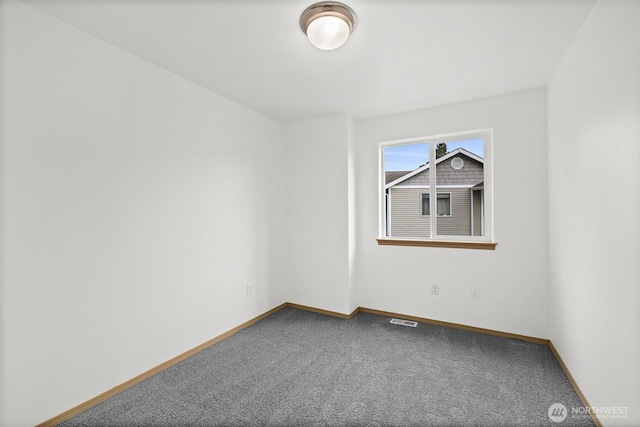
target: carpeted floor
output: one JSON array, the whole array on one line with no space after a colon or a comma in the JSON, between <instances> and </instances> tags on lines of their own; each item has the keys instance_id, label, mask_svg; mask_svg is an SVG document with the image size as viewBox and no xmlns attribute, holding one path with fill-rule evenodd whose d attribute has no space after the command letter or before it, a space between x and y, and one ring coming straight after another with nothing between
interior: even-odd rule
<instances>
[{"instance_id":1,"label":"carpeted floor","mask_svg":"<svg viewBox=\"0 0 640 427\"><path fill-rule=\"evenodd\" d=\"M276 313L137 385L64 422L61 426L122 426L126 425L217 426L549 426L594 426L589 417L571 415L571 408L582 407L582 403L549 349L542 345L421 323L417 328L389 324L390 318L359 312L353 319L345 320L286 307ZM569 414L561 423L552 422L547 412L553 403L563 403Z\"/></svg>"}]
</instances>

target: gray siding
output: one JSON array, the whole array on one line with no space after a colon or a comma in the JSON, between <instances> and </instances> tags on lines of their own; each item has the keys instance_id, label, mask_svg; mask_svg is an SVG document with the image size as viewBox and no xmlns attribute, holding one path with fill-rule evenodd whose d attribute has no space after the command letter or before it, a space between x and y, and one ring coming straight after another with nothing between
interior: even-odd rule
<instances>
[{"instance_id":1,"label":"gray siding","mask_svg":"<svg viewBox=\"0 0 640 427\"><path fill-rule=\"evenodd\" d=\"M390 209L389 213L390 231L390 237L405 238L430 238L430 216L421 216L421 194L430 191L425 188L402 188L392 187L390 191ZM436 219L438 234L443 235L471 236L471 188L456 188L438 187L438 193L451 193L451 217L439 216ZM481 207L480 192L476 191L474 195L474 235L481 235Z\"/></svg>"},{"instance_id":2,"label":"gray siding","mask_svg":"<svg viewBox=\"0 0 640 427\"><path fill-rule=\"evenodd\" d=\"M463 168L456 170L451 167L451 161L454 159L448 159L436 165L437 185L468 185L472 186L484 181L483 168L483 164L463 155L458 156L454 156L454 158L459 157L464 161Z\"/></svg>"},{"instance_id":3,"label":"gray siding","mask_svg":"<svg viewBox=\"0 0 640 427\"><path fill-rule=\"evenodd\" d=\"M469 236L471 233L471 202L470 189L466 188L455 188L437 187L437 193L451 193L451 217L438 216L436 219L438 234L443 235L448 235Z\"/></svg>"},{"instance_id":4,"label":"gray siding","mask_svg":"<svg viewBox=\"0 0 640 427\"><path fill-rule=\"evenodd\" d=\"M482 236L482 205L481 207L482 200L481 195L481 191L473 191L473 209L474 213L473 236Z\"/></svg>"},{"instance_id":5,"label":"gray siding","mask_svg":"<svg viewBox=\"0 0 640 427\"><path fill-rule=\"evenodd\" d=\"M453 169L451 165L452 158L443 161L436 166L437 180L437 185L467 185L472 186L484 181L483 168L483 164L462 154L454 157L455 158L460 157L464 163L462 169ZM430 182L429 169L427 169L399 183L398 186L421 185L429 185Z\"/></svg>"},{"instance_id":6,"label":"gray siding","mask_svg":"<svg viewBox=\"0 0 640 427\"><path fill-rule=\"evenodd\" d=\"M436 165L437 187L437 193L451 193L451 216L437 216L436 225L439 235L466 236L471 236L472 228L471 188L484 180L483 164L463 154L459 154L440 162ZM409 186L429 186L429 168L389 189L389 223L390 237L405 238L430 238L430 216L421 216L421 201L420 194L429 192L429 188L405 188ZM481 196L479 191L474 191L473 196L473 235L480 236L482 232L481 203ZM459 169L454 169L451 162L458 157L463 160L463 166Z\"/></svg>"},{"instance_id":7,"label":"gray siding","mask_svg":"<svg viewBox=\"0 0 640 427\"><path fill-rule=\"evenodd\" d=\"M420 193L429 191L427 189L411 188L394 188L390 189L390 231L390 237L405 238L430 238L430 229L429 216L421 216L421 204Z\"/></svg>"},{"instance_id":8,"label":"gray siding","mask_svg":"<svg viewBox=\"0 0 640 427\"><path fill-rule=\"evenodd\" d=\"M410 178L398 184L402 186L407 185L424 185L428 186L430 181L429 170L430 169L427 169Z\"/></svg>"}]
</instances>

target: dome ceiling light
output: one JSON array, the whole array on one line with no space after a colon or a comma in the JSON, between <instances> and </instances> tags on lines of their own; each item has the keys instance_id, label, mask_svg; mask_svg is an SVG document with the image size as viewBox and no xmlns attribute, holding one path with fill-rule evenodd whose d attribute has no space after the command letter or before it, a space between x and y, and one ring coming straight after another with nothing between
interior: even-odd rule
<instances>
[{"instance_id":1,"label":"dome ceiling light","mask_svg":"<svg viewBox=\"0 0 640 427\"><path fill-rule=\"evenodd\" d=\"M341 46L346 40L355 27L356 21L356 16L352 9L342 3L329 1L312 4L302 14L300 18L300 26L302 30L307 36L312 44L322 50L332 50Z\"/></svg>"}]
</instances>

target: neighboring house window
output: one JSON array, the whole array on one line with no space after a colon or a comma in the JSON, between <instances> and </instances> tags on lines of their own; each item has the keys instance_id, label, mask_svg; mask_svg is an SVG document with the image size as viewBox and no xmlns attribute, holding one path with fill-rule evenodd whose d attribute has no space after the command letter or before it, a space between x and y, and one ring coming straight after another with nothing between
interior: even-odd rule
<instances>
[{"instance_id":1,"label":"neighboring house window","mask_svg":"<svg viewBox=\"0 0 640 427\"><path fill-rule=\"evenodd\" d=\"M399 141L385 142L380 145L381 167L380 217L380 240L408 239L424 241L493 242L492 221L492 182L491 163L492 131L486 130ZM436 211L436 215L429 214Z\"/></svg>"},{"instance_id":2,"label":"neighboring house window","mask_svg":"<svg viewBox=\"0 0 640 427\"><path fill-rule=\"evenodd\" d=\"M437 193L437 216L451 216L451 193ZM430 215L430 193L421 193L421 215L426 216Z\"/></svg>"},{"instance_id":3,"label":"neighboring house window","mask_svg":"<svg viewBox=\"0 0 640 427\"><path fill-rule=\"evenodd\" d=\"M430 215L430 193L421 193L421 215L426 216Z\"/></svg>"},{"instance_id":4,"label":"neighboring house window","mask_svg":"<svg viewBox=\"0 0 640 427\"><path fill-rule=\"evenodd\" d=\"M464 165L464 161L460 157L456 157L451 160L451 166L452 168L457 170L461 169Z\"/></svg>"}]
</instances>

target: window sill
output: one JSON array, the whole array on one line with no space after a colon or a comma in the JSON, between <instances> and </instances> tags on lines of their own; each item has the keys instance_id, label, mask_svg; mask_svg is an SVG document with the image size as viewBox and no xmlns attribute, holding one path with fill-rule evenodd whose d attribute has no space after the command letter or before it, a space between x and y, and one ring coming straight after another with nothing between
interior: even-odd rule
<instances>
[{"instance_id":1,"label":"window sill","mask_svg":"<svg viewBox=\"0 0 640 427\"><path fill-rule=\"evenodd\" d=\"M402 246L438 247L445 248L471 249L490 250L495 250L497 243L491 242L465 241L455 241L433 240L418 240L402 239L378 238L377 240L379 245Z\"/></svg>"}]
</instances>

